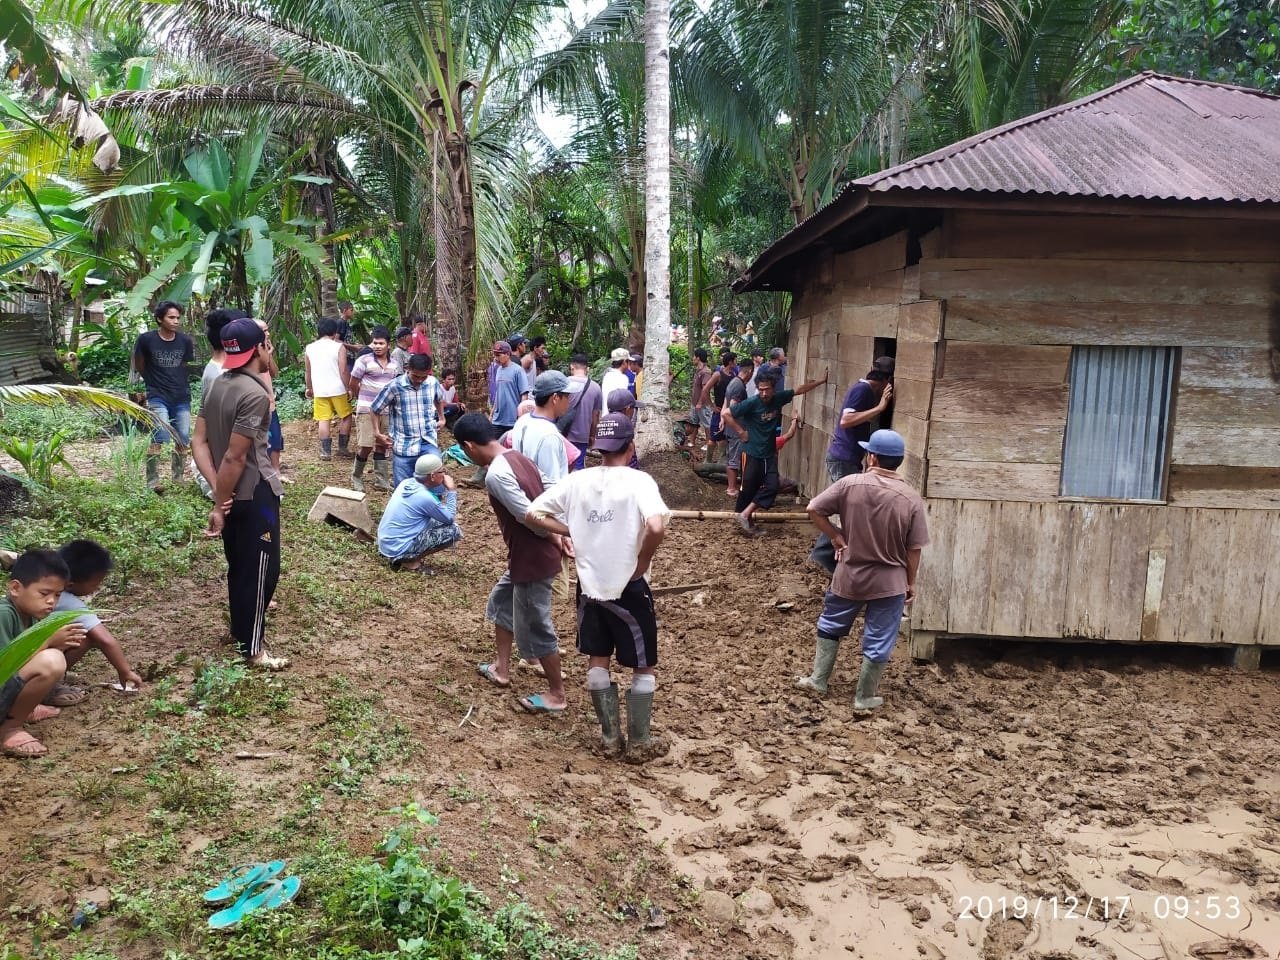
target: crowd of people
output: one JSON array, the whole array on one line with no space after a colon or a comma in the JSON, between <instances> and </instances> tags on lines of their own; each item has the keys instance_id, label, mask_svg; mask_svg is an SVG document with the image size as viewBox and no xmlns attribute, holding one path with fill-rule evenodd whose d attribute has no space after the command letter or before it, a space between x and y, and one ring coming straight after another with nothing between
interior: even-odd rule
<instances>
[{"instance_id":1,"label":"crowd of people","mask_svg":"<svg viewBox=\"0 0 1280 960\"><path fill-rule=\"evenodd\" d=\"M505 570L490 590L485 613L494 630L494 657L475 666L484 682L507 689L519 663L545 678L546 690L518 700L529 713L557 715L568 709L553 602L569 595L573 567L578 651L588 658L586 682L605 752L641 761L666 750L650 732L658 664L658 627L648 573L671 516L655 480L638 467L634 424L643 374L643 359L622 347L612 351L600 382L592 381L588 356L574 355L567 373L552 368L544 338L518 335L492 344L484 411L470 411L457 392L455 370L437 378L425 320L395 330L375 325L364 344L355 344L348 303L343 316L322 319L304 353L306 392L313 402L321 461L332 461L335 423L339 457L351 459L350 485L361 492L370 459L372 484L390 494L377 529L377 551L396 573L435 575L429 557L460 544L457 483L445 468L446 457L477 468L466 483L484 488L507 551ZM281 435L272 380L280 374L266 326L239 310L213 310L204 328L213 354L204 372L202 404L192 429L185 371L193 352L176 303L156 307L157 329L140 336L134 359L152 412L170 428L158 431L147 462L148 482L157 487L161 443L174 440L173 479L180 479L187 450L212 504L205 534L221 539L226 560L231 635L249 666L280 671L290 663L265 649L265 628L280 572ZM885 357L847 391L825 459L832 485L810 501L807 512L821 533L810 557L833 575L819 616L814 667L796 686L825 694L840 641L865 611L864 655L854 704L856 711L878 708L877 688L914 589L921 549L928 541L922 500L897 472L906 455L902 438L890 429L871 430L892 401L893 358ZM783 409L794 399L827 384L827 375L787 389L787 358L781 347L742 358L723 348L715 368L702 348L693 350L687 443L695 459L723 457L739 530L757 536L755 513L771 508L781 485L777 453L796 432L796 419L783 431ZM91 647L101 648L126 690L142 682L99 618L89 613L58 631L0 691L0 749L15 757L40 756L46 748L24 727L82 699L85 693L64 683L65 670ZM0 648L53 609L80 610L111 569L110 553L92 541L74 541L58 551L28 550L15 563L0 616ZM624 698L611 670L614 661L631 674ZM442 448L445 429L455 444Z\"/></svg>"}]
</instances>

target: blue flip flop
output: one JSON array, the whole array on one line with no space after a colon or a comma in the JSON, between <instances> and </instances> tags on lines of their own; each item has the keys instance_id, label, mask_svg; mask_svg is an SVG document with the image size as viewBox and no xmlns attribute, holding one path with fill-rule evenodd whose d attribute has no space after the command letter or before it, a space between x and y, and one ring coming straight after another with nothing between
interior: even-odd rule
<instances>
[{"instance_id":1,"label":"blue flip flop","mask_svg":"<svg viewBox=\"0 0 1280 960\"><path fill-rule=\"evenodd\" d=\"M530 713L537 714L544 714L554 716L559 716L563 714L566 708L549 706L540 693L527 697L521 698L519 702L523 709Z\"/></svg>"},{"instance_id":2,"label":"blue flip flop","mask_svg":"<svg viewBox=\"0 0 1280 960\"><path fill-rule=\"evenodd\" d=\"M244 890L270 880L282 872L285 867L284 861L276 861L244 865L237 868L217 885L204 893L203 898L207 903L219 903L233 900Z\"/></svg>"},{"instance_id":3,"label":"blue flip flop","mask_svg":"<svg viewBox=\"0 0 1280 960\"><path fill-rule=\"evenodd\" d=\"M282 879L269 881L247 890L241 896L233 905L215 913L209 918L208 926L213 929L224 929L236 925L252 914L280 907L292 901L301 889L301 879L295 876L290 876Z\"/></svg>"}]
</instances>

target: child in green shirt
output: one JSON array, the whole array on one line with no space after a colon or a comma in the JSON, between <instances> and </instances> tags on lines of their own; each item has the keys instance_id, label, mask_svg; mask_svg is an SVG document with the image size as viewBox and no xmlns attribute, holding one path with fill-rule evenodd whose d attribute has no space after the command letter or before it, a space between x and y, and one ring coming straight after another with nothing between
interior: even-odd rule
<instances>
[{"instance_id":1,"label":"child in green shirt","mask_svg":"<svg viewBox=\"0 0 1280 960\"><path fill-rule=\"evenodd\" d=\"M0 752L7 756L28 759L44 756L48 751L42 743L24 729L24 724L55 716L59 710L42 704L67 672L65 652L78 649L85 637L84 627L74 623L60 629L10 678L0 688ZM0 650L4 648L33 623L52 612L69 578L67 565L55 550L30 550L18 557L11 570L6 596L0 602Z\"/></svg>"}]
</instances>

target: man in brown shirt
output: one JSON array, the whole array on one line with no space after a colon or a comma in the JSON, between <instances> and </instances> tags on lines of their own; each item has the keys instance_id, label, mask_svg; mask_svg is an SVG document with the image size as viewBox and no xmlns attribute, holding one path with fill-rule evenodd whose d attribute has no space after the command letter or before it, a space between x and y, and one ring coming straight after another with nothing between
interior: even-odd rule
<instances>
[{"instance_id":1,"label":"man in brown shirt","mask_svg":"<svg viewBox=\"0 0 1280 960\"><path fill-rule=\"evenodd\" d=\"M841 639L849 633L856 614L865 607L863 658L854 700L854 711L872 711L883 704L876 691L895 644L905 603L914 599L914 587L922 548L929 542L923 500L896 472L906 455L903 437L891 430L879 430L858 444L867 452L866 472L841 478L809 502L809 517L831 540L835 550L836 567L817 625L817 647L812 675L798 679L796 686L825 694ZM839 530L829 521L835 515L841 519Z\"/></svg>"},{"instance_id":2,"label":"man in brown shirt","mask_svg":"<svg viewBox=\"0 0 1280 960\"><path fill-rule=\"evenodd\" d=\"M220 331L225 354L222 374L216 378L203 400L193 439L193 452L197 467L213 490L214 508L210 511L206 536L221 536L228 565L228 593L232 634L242 655L251 667L278 670L288 666L288 660L271 656L264 648L265 615L280 576L280 499L282 488L267 447L272 395L266 381L272 358L265 348L265 333L252 318L229 321Z\"/></svg>"}]
</instances>

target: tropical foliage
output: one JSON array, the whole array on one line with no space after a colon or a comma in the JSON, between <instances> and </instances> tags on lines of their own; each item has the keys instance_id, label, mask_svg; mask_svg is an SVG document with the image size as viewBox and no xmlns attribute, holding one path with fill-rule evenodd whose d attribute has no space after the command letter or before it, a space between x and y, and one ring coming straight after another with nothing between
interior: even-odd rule
<instances>
[{"instance_id":1,"label":"tropical foliage","mask_svg":"<svg viewBox=\"0 0 1280 960\"><path fill-rule=\"evenodd\" d=\"M391 0L371 8L364 0L104 0L0 0L0 35L7 78L0 86L0 284L53 283L72 322L71 350L106 340L81 320L94 300L131 337L149 304L162 296L191 303L195 315L216 304L245 305L272 323L285 358L311 337L311 324L346 299L355 303L357 331L426 313L446 359L474 355L499 334L541 332L559 352L643 345L653 277L645 228L646 72L641 0L602 0L577 24L562 0ZM1220 0L779 0L681 0L672 7L670 169L670 298L673 322L704 340L715 317L774 341L784 335L787 303L775 296L734 297L728 284L766 243L829 201L844 182L985 128L1057 104L1145 67L1277 89L1280 12L1275 4Z\"/></svg>"}]
</instances>

